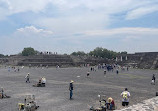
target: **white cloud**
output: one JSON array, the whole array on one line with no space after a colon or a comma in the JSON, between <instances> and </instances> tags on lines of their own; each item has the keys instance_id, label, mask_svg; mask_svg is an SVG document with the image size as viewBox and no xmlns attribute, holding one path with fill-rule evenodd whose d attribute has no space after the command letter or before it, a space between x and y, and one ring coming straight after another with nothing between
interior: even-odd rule
<instances>
[{"instance_id":1,"label":"white cloud","mask_svg":"<svg viewBox=\"0 0 158 111\"><path fill-rule=\"evenodd\" d=\"M17 13L21 12L30 11L36 12L40 11L45 8L45 7L49 2L49 0L45 1L47 0L37 0L39 1L35 0L13 0L15 1L11 0L7 0L6 3L7 5L8 3L9 9L12 13Z\"/></svg>"},{"instance_id":2,"label":"white cloud","mask_svg":"<svg viewBox=\"0 0 158 111\"><path fill-rule=\"evenodd\" d=\"M27 37L28 35L30 37L31 36L35 37L33 36L42 37L49 37L53 35L53 32L48 30L40 29L37 28L33 26L26 26L26 27L18 29L17 30L14 34L16 35L14 36L19 36L19 35Z\"/></svg>"},{"instance_id":3,"label":"white cloud","mask_svg":"<svg viewBox=\"0 0 158 111\"><path fill-rule=\"evenodd\" d=\"M156 51L158 46L157 44L158 38L157 39L158 33L158 28L121 28L113 29L86 31L86 32L82 34L77 36L73 35L65 35L64 37L60 38L60 34L54 34L51 31L37 28L33 26L28 26L26 27L17 29L14 33L7 37L5 37L1 38L0 45L1 52L0 53L8 54L12 53L13 54L20 52L25 47L32 47L36 49L36 50L43 51L48 50L48 51L64 53L70 53L74 51L82 50L87 52L94 49L96 47L104 47L110 49L110 50L119 51L137 52L144 51Z\"/></svg>"},{"instance_id":4,"label":"white cloud","mask_svg":"<svg viewBox=\"0 0 158 111\"><path fill-rule=\"evenodd\" d=\"M49 11L53 11L51 10L46 10L47 5L49 5L56 8L58 12L56 13L64 12L62 13L71 14L72 11L80 10L81 6L85 8L83 12L83 13L87 11L92 11L96 14L99 12L103 14L106 14L106 16L110 16L110 14L116 14L129 11L132 10L132 11L128 13L130 19L131 14L136 14L137 16L137 11L142 12L144 13L141 8L142 7L146 6L148 8L148 7L152 7L156 4L155 1L147 0L141 0L141 2L137 0L98 0L94 1L96 0L1 0L0 3L1 8L0 9L0 13L1 17L3 14L3 18L10 15L18 13L23 12L31 11L36 13L46 11L46 13ZM144 9L149 13L153 12L148 10L150 10L150 9ZM75 14L73 13L69 16L73 16ZM151 10L155 10L153 9L151 9Z\"/></svg>"},{"instance_id":5,"label":"white cloud","mask_svg":"<svg viewBox=\"0 0 158 111\"><path fill-rule=\"evenodd\" d=\"M156 34L158 34L158 29L156 28L140 28L142 27L139 28L135 27L131 28L127 27L128 28L123 28L109 29L103 30L89 31L85 32L86 35L90 35L94 36L101 35L106 36L110 35L125 34L142 34L144 35L149 34L153 34L151 35Z\"/></svg>"},{"instance_id":6,"label":"white cloud","mask_svg":"<svg viewBox=\"0 0 158 111\"><path fill-rule=\"evenodd\" d=\"M0 7L1 5L0 10L0 20L2 20L6 17L10 15L12 15L18 13L24 12L31 11L36 13L41 11L44 10L44 9L49 2L50 4L50 0L1 0L0 3Z\"/></svg>"},{"instance_id":7,"label":"white cloud","mask_svg":"<svg viewBox=\"0 0 158 111\"><path fill-rule=\"evenodd\" d=\"M156 6L145 7L141 7L128 12L128 13L126 17L127 20L136 19L148 14L152 13L156 11L158 11L158 5L154 5Z\"/></svg>"},{"instance_id":8,"label":"white cloud","mask_svg":"<svg viewBox=\"0 0 158 111\"><path fill-rule=\"evenodd\" d=\"M51 49L56 50L57 48L61 50L71 50L72 45L74 50L79 48L82 49L89 46L94 48L98 46L107 44L110 48L112 43L107 40L120 40L121 42L118 46L120 49L126 47L124 43L127 42L132 44L140 40L140 44L144 41L146 37L148 42L149 37L153 37L152 43L158 35L158 28L147 28L137 27L129 28L127 27L123 28L111 29L107 29L109 25L113 22L113 19L127 19L125 20L133 19L137 19L145 15L158 11L157 0L120 0L59 0L0 0L0 20L8 19L1 25L8 24L14 27L9 27L8 31L12 30L16 27L18 27L24 24L31 24L32 26L23 27L18 29L8 37L1 39L0 44L2 50L5 46L6 53L11 51L14 52L14 49L19 49L19 47L31 46L35 48L46 49ZM117 18L110 18L115 16ZM91 45L90 46L89 41L91 41ZM40 26L42 28L36 28ZM7 48L11 50L7 51ZM54 45L52 49L52 44ZM139 42L137 45L139 46ZM116 46L113 47L116 48Z\"/></svg>"},{"instance_id":9,"label":"white cloud","mask_svg":"<svg viewBox=\"0 0 158 111\"><path fill-rule=\"evenodd\" d=\"M136 41L147 38L152 37L157 37L158 35L158 28L146 28L138 27L140 28L135 27L129 28L128 27L122 28L108 29L102 30L98 30L84 31L81 33L77 33L73 32L68 34L59 33L55 34L51 31L49 30L39 29L33 26L26 26L26 27L18 29L17 30L13 35L15 37L21 37L21 36L26 38L28 37L30 39L35 37L37 38L41 38L46 37L47 39L51 38L55 40L62 41L68 41L72 43L82 43L83 40L88 40L103 39L107 39L105 38L112 39L118 39L124 42Z\"/></svg>"},{"instance_id":10,"label":"white cloud","mask_svg":"<svg viewBox=\"0 0 158 111\"><path fill-rule=\"evenodd\" d=\"M123 41L137 40L138 39L148 37L157 37L158 35L158 28L136 28L132 27L134 28L130 28L126 27L128 28L120 28L112 29L100 30L92 31L88 31L84 33L85 35L86 36L91 37L95 37L93 38L100 36L102 38L119 38Z\"/></svg>"},{"instance_id":11,"label":"white cloud","mask_svg":"<svg viewBox=\"0 0 158 111\"><path fill-rule=\"evenodd\" d=\"M66 10L73 9L77 7L84 6L84 7L89 9L92 10L97 11L101 11L105 13L111 14L120 12L130 10L128 9L132 9L146 4L148 4L152 1L146 0L142 0L141 2L137 0L120 0L122 1L118 0L95 0L97 1L93 0L53 0L52 3L56 5L56 6L62 10Z\"/></svg>"},{"instance_id":12,"label":"white cloud","mask_svg":"<svg viewBox=\"0 0 158 111\"><path fill-rule=\"evenodd\" d=\"M49 49L47 48L48 46L51 50L52 43L54 45L56 41L55 39L54 41L53 34L54 36L53 32L48 30L37 28L34 26L25 26L27 27L20 28L15 31L15 32L10 35L3 37L1 37L0 46L1 46L0 48L1 52L0 53L2 53L6 54L11 53L13 54L18 53L22 51L24 47L32 47L39 50L45 50Z\"/></svg>"},{"instance_id":13,"label":"white cloud","mask_svg":"<svg viewBox=\"0 0 158 111\"><path fill-rule=\"evenodd\" d=\"M130 35L129 37L128 35L122 39L123 42L127 42L130 43L128 42L138 41L142 39L142 36L138 36L134 35L136 36Z\"/></svg>"},{"instance_id":14,"label":"white cloud","mask_svg":"<svg viewBox=\"0 0 158 111\"><path fill-rule=\"evenodd\" d=\"M54 33L78 33L89 30L99 30L107 28L111 23L113 20L112 18L111 20L111 15L116 14L125 13L125 15L128 14L127 17L127 18L134 17L132 18L135 19L139 16L140 17L146 14L152 13L152 11L150 11L140 14L138 14L142 12L141 11L133 17L134 13L132 15L132 11L133 12L141 7L146 6L145 9L147 10L149 9L146 8L155 6L155 2L153 0L153 2L149 0L142 0L141 2L137 0L121 0L123 1L117 0L100 0L96 1L92 0L55 0L50 2L58 8L55 14L58 16L49 17L45 16L47 17L38 18L37 20L32 21L32 23L41 27L44 27L50 30L53 30Z\"/></svg>"},{"instance_id":15,"label":"white cloud","mask_svg":"<svg viewBox=\"0 0 158 111\"><path fill-rule=\"evenodd\" d=\"M51 30L53 30L54 33L66 33L64 34L71 33L77 33L82 32L87 30L91 30L102 29L103 27L107 27L110 21L108 16L99 13L94 15L90 13L86 14L86 15L84 14L76 16L72 16L59 18L45 18L39 19L35 21L34 20L34 24L36 24L40 26L41 27L45 27Z\"/></svg>"}]
</instances>

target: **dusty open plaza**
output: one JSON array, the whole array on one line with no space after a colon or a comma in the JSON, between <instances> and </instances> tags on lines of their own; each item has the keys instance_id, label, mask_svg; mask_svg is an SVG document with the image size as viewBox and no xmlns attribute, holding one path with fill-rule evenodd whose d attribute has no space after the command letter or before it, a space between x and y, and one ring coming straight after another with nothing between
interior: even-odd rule
<instances>
[{"instance_id":1,"label":"dusty open plaza","mask_svg":"<svg viewBox=\"0 0 158 111\"><path fill-rule=\"evenodd\" d=\"M106 95L107 98L110 97L114 98L117 109L122 109L121 102L121 98L120 94L126 86L131 94L130 105L138 103L142 101L150 98L155 97L155 94L158 90L157 85L157 81L155 86L150 84L152 78L152 74L155 74L158 78L158 70L133 69L129 69L129 71L120 71L118 76L115 71L111 72L107 72L106 77L104 75L102 70L90 71L90 68L58 68L60 69L52 68L27 68L29 67L20 68L20 72L15 72L12 69L9 73L7 68L6 69L3 65L0 69L0 87L4 87L4 92L12 98L6 99L0 99L0 111L18 111L18 103L24 102L25 95L30 94L34 94L36 97L37 106L38 105L41 107L36 111L89 111L90 105L95 107L99 106L99 100L98 95ZM46 87L32 87L32 85L37 83L39 78L44 76L47 80ZM69 84L70 80L74 80L74 91L73 100L69 100ZM25 77L27 73L30 73L30 79L31 83L25 83ZM91 75L87 78L86 74L89 69Z\"/></svg>"}]
</instances>

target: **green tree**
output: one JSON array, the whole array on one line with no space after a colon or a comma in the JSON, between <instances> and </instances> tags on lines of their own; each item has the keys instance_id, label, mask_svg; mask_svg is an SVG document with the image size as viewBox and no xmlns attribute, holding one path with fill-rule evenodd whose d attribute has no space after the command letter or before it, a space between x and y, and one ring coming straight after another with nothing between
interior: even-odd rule
<instances>
[{"instance_id":1,"label":"green tree","mask_svg":"<svg viewBox=\"0 0 158 111\"><path fill-rule=\"evenodd\" d=\"M74 52L70 55L78 56L78 55L82 56L86 55L86 53L82 51L77 51L79 52Z\"/></svg>"},{"instance_id":2,"label":"green tree","mask_svg":"<svg viewBox=\"0 0 158 111\"><path fill-rule=\"evenodd\" d=\"M128 54L126 53L128 52L125 51L121 52L121 54Z\"/></svg>"},{"instance_id":3,"label":"green tree","mask_svg":"<svg viewBox=\"0 0 158 111\"><path fill-rule=\"evenodd\" d=\"M0 54L0 57L4 57L4 55L2 54Z\"/></svg>"},{"instance_id":4,"label":"green tree","mask_svg":"<svg viewBox=\"0 0 158 111\"><path fill-rule=\"evenodd\" d=\"M36 55L37 54L37 50L36 52L33 48L30 47L25 48L23 49L22 54L23 56Z\"/></svg>"},{"instance_id":5,"label":"green tree","mask_svg":"<svg viewBox=\"0 0 158 111\"><path fill-rule=\"evenodd\" d=\"M116 57L117 53L118 52L111 51L101 47L98 47L96 48L92 51L90 51L89 55L99 57L111 59Z\"/></svg>"}]
</instances>

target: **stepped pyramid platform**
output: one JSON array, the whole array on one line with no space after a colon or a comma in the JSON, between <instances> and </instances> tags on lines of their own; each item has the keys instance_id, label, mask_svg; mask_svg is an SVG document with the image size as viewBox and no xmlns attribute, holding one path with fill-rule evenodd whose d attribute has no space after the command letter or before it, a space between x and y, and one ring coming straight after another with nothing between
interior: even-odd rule
<instances>
[{"instance_id":1,"label":"stepped pyramid platform","mask_svg":"<svg viewBox=\"0 0 158 111\"><path fill-rule=\"evenodd\" d=\"M94 57L90 56L79 56L61 55L57 55L53 54L55 55L42 55L26 56L22 56L18 55L10 56L2 58L0 58L0 64L5 65L11 65L26 66L30 66L28 65L35 66L57 66L57 65L61 66L65 67L64 66L68 67L69 66L80 66L86 64L92 65L96 65L104 63L110 63L109 60L101 58Z\"/></svg>"},{"instance_id":2,"label":"stepped pyramid platform","mask_svg":"<svg viewBox=\"0 0 158 111\"><path fill-rule=\"evenodd\" d=\"M118 59L117 63L121 65L133 65L131 66L141 68L144 69L142 68L147 69L157 69L158 67L158 61L157 63L158 59L158 52L143 52L143 53L127 54L121 54L117 57ZM122 60L121 62L121 58L122 56Z\"/></svg>"},{"instance_id":3,"label":"stepped pyramid platform","mask_svg":"<svg viewBox=\"0 0 158 111\"><path fill-rule=\"evenodd\" d=\"M22 65L26 66L30 64L32 65L30 66L38 66L42 65L43 66L48 66L46 65L51 66L55 66L59 65L59 66L63 65L67 65L70 66L74 65L72 58L68 55L38 55L34 56L30 56L18 62L18 65Z\"/></svg>"}]
</instances>

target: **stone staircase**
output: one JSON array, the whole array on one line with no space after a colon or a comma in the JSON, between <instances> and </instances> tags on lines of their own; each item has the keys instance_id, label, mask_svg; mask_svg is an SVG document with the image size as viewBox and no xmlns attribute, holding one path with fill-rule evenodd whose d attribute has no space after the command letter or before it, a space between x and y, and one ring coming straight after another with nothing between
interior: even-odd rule
<instances>
[{"instance_id":1,"label":"stone staircase","mask_svg":"<svg viewBox=\"0 0 158 111\"><path fill-rule=\"evenodd\" d=\"M63 55L59 55L53 54L55 55L51 54L53 55L42 55L26 56L17 55L1 58L0 59L0 64L3 65L12 65L27 66L31 65L32 66L55 66L59 65L60 67L63 66L61 67L77 66L86 65L84 64L94 65L106 63L113 63L111 62L110 61L106 59L100 58L89 56L77 56Z\"/></svg>"},{"instance_id":2,"label":"stone staircase","mask_svg":"<svg viewBox=\"0 0 158 111\"><path fill-rule=\"evenodd\" d=\"M158 62L158 54L156 58L154 61L152 67L151 65L151 69L155 69Z\"/></svg>"},{"instance_id":3,"label":"stone staircase","mask_svg":"<svg viewBox=\"0 0 158 111\"><path fill-rule=\"evenodd\" d=\"M151 69L155 69L155 66L157 62L157 57L158 57L156 53L146 53L143 57L142 61L141 59L138 65L139 68Z\"/></svg>"},{"instance_id":4,"label":"stone staircase","mask_svg":"<svg viewBox=\"0 0 158 111\"><path fill-rule=\"evenodd\" d=\"M106 59L100 58L89 56L71 56L71 57L73 60L76 66L78 66L82 64L86 64L95 65L106 63L113 63L111 62L110 61Z\"/></svg>"},{"instance_id":5,"label":"stone staircase","mask_svg":"<svg viewBox=\"0 0 158 111\"><path fill-rule=\"evenodd\" d=\"M30 63L32 67L33 66L42 66L40 65L44 66L48 66L46 65L51 66L58 66L56 65L63 66L72 66L74 65L73 61L71 57L67 55L37 55L35 56L30 56L27 58L23 60L18 62L18 66L19 65L23 66L21 65L28 66Z\"/></svg>"},{"instance_id":6,"label":"stone staircase","mask_svg":"<svg viewBox=\"0 0 158 111\"><path fill-rule=\"evenodd\" d=\"M146 69L157 69L158 67L158 52L146 52L142 53L137 53L133 54L121 55L117 57L120 58L121 58L122 55L123 60L122 62L119 58L117 62L117 63L121 65L127 65L132 66L137 68ZM125 60L126 55L128 58L128 60Z\"/></svg>"}]
</instances>

